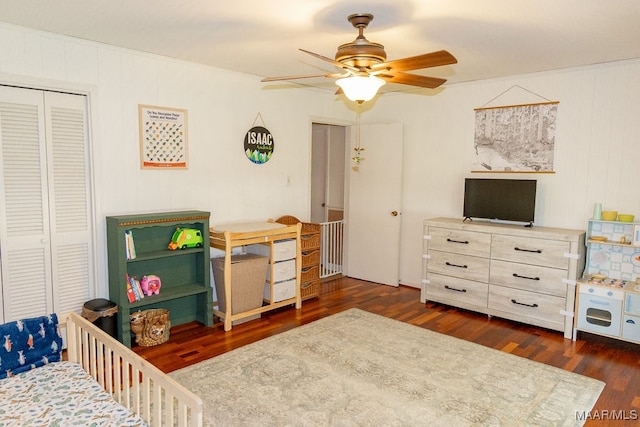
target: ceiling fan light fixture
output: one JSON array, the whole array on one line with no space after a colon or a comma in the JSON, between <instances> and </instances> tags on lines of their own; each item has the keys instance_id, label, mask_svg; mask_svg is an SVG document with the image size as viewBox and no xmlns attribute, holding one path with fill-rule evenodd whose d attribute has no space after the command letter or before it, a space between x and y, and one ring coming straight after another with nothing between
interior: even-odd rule
<instances>
[{"instance_id":1,"label":"ceiling fan light fixture","mask_svg":"<svg viewBox=\"0 0 640 427\"><path fill-rule=\"evenodd\" d=\"M336 81L336 84L341 88L348 99L358 102L365 102L371 100L376 95L378 91L386 82L382 79L378 77L369 75L371 76L353 76L342 78Z\"/></svg>"}]
</instances>

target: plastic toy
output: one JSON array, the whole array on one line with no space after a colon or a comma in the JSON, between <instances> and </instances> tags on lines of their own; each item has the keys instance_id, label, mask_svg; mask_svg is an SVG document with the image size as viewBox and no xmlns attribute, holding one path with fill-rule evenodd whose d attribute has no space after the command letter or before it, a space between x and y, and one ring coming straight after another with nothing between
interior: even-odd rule
<instances>
[{"instance_id":1,"label":"plastic toy","mask_svg":"<svg viewBox=\"0 0 640 427\"><path fill-rule=\"evenodd\" d=\"M140 285L145 296L149 296L155 294L159 294L161 286L161 280L158 276L154 275L144 275L140 281Z\"/></svg>"},{"instance_id":2,"label":"plastic toy","mask_svg":"<svg viewBox=\"0 0 640 427\"><path fill-rule=\"evenodd\" d=\"M201 231L199 229L185 228L177 228L172 237L168 247L171 250L192 248L195 247L203 247L203 239Z\"/></svg>"}]
</instances>

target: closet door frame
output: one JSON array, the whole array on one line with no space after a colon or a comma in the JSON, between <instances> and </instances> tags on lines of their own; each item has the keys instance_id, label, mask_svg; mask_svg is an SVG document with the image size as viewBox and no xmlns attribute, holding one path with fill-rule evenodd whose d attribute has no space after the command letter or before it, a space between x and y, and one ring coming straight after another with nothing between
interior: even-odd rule
<instances>
[{"instance_id":1,"label":"closet door frame","mask_svg":"<svg viewBox=\"0 0 640 427\"><path fill-rule=\"evenodd\" d=\"M91 123L95 121L95 114L91 106L95 87L79 84L63 83L67 86L59 86L50 82L26 77L25 78L0 74L0 85L37 91L60 92L64 94L79 95L84 99L83 112L84 112L85 166L87 225L85 243L87 247L87 264L86 271L83 271L84 294L87 299L95 298L98 292L97 235L98 222L96 220L95 191ZM46 296L48 306L55 311L65 311L74 310L79 312L81 308L81 301L67 301L65 307L64 292L56 281L68 282L68 277L63 275L59 279L56 263L55 250L51 248L52 259L48 259L47 272L49 276L51 293ZM9 313L3 313L4 302L0 301L0 321L14 320L5 318ZM47 245L55 244L55 238L51 242L44 236L41 240ZM52 224L55 218L49 218L49 212L46 211L47 223ZM67 256L67 263L72 260L73 252ZM72 238L66 238L60 240L72 242ZM44 181L52 179L50 174ZM0 270L0 274L7 273ZM52 144L46 143L49 148ZM52 154L48 152L49 159ZM0 300L5 299L7 294L4 299L1 295ZM46 194L50 194L48 188Z\"/></svg>"}]
</instances>

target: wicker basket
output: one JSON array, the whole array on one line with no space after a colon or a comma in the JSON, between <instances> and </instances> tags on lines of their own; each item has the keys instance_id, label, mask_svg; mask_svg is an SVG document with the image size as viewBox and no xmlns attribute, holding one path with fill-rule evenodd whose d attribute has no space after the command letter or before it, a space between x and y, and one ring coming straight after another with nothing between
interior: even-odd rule
<instances>
[{"instance_id":1,"label":"wicker basket","mask_svg":"<svg viewBox=\"0 0 640 427\"><path fill-rule=\"evenodd\" d=\"M154 346L168 341L170 332L170 326L169 310L165 309L151 309L147 310L134 312L130 315L131 325L131 330L136 336L135 342L141 346Z\"/></svg>"},{"instance_id":2,"label":"wicker basket","mask_svg":"<svg viewBox=\"0 0 640 427\"><path fill-rule=\"evenodd\" d=\"M320 264L320 250L313 250L313 251L302 253L302 268L303 268Z\"/></svg>"},{"instance_id":3,"label":"wicker basket","mask_svg":"<svg viewBox=\"0 0 640 427\"><path fill-rule=\"evenodd\" d=\"M308 267L303 269L301 273L301 284L305 284L319 279L319 268L316 264L316 266Z\"/></svg>"},{"instance_id":4,"label":"wicker basket","mask_svg":"<svg viewBox=\"0 0 640 427\"><path fill-rule=\"evenodd\" d=\"M315 234L313 235L302 235L300 241L301 239L301 251L307 251L319 248L320 246L320 234Z\"/></svg>"},{"instance_id":5,"label":"wicker basket","mask_svg":"<svg viewBox=\"0 0 640 427\"><path fill-rule=\"evenodd\" d=\"M320 280L316 280L311 282L302 284L301 287L301 298L304 300L315 297L319 296L320 284Z\"/></svg>"}]
</instances>

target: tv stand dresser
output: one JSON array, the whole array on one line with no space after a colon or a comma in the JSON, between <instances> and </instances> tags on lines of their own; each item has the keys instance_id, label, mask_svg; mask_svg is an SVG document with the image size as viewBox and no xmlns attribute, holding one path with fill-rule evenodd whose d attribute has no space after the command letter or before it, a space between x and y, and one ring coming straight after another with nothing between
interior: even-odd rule
<instances>
[{"instance_id":1,"label":"tv stand dresser","mask_svg":"<svg viewBox=\"0 0 640 427\"><path fill-rule=\"evenodd\" d=\"M583 272L585 260L585 231L578 230L484 222L465 222L460 218L434 218L423 221L423 257L421 302L432 301L563 332L565 338L572 339L576 281Z\"/></svg>"}]
</instances>

